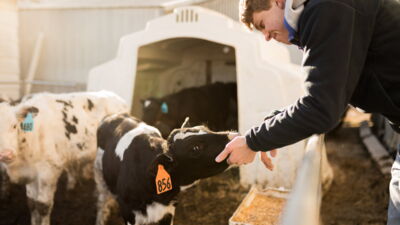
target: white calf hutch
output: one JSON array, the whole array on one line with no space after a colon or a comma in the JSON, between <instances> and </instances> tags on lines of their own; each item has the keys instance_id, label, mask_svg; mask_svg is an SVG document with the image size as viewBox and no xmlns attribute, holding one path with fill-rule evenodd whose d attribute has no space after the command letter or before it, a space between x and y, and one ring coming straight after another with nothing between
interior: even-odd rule
<instances>
[{"instance_id":1,"label":"white calf hutch","mask_svg":"<svg viewBox=\"0 0 400 225\"><path fill-rule=\"evenodd\" d=\"M201 7L187 7L175 9L172 13L148 22L144 30L127 35L121 38L116 58L92 69L89 74L88 91L100 90L104 89L114 91L130 103L133 115L141 117L141 110L140 99L152 96L160 97L187 87L198 86L219 81L233 81L237 83L238 93L238 121L239 131L243 134L251 127L261 123L266 115L273 110L282 108L292 103L305 92L302 87L303 79L299 67L291 63L288 49L274 42L266 43L262 36L251 33L237 22L223 15ZM304 154L305 145L303 141L279 150L278 156L274 160L276 166L273 172L266 169L258 158L254 163L242 167L240 172L242 185L259 184L271 187L280 187L291 188L295 180L297 168Z\"/></svg>"}]
</instances>

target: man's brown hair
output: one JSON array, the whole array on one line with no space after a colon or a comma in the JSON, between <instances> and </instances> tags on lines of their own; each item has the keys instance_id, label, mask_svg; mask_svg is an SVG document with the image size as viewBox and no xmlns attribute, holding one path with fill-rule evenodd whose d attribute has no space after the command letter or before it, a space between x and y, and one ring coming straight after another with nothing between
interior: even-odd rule
<instances>
[{"instance_id":1,"label":"man's brown hair","mask_svg":"<svg viewBox=\"0 0 400 225\"><path fill-rule=\"evenodd\" d=\"M252 30L254 28L253 19L253 13L261 11L270 9L271 6L270 1L272 0L240 0L239 13L240 18L241 22L245 24L248 28Z\"/></svg>"}]
</instances>

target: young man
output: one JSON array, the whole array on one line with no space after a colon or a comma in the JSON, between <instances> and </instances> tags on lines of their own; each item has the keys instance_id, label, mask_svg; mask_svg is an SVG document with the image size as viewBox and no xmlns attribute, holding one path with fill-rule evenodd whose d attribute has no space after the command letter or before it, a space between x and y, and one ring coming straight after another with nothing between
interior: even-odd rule
<instances>
[{"instance_id":1,"label":"young man","mask_svg":"<svg viewBox=\"0 0 400 225\"><path fill-rule=\"evenodd\" d=\"M306 86L307 94L299 99L290 106L269 116L262 124L249 130L246 135L237 137L231 141L216 159L217 163L228 157L228 162L232 164L245 164L253 161L257 150L263 152L262 161L271 169L273 168L270 159L265 152L294 143L315 134L324 133L335 127L344 112L347 105L351 104L368 112L381 113L391 122L394 129L399 132L400 118L400 2L396 0L285 0L242 0L241 9L241 21L251 29L255 28L263 33L267 41L274 39L282 43L298 45L304 52L303 65L307 72ZM400 224L400 191L399 187L400 173L400 158L398 154L392 170L392 180L390 186L390 193L391 197L388 215L388 225ZM276 154L274 150L272 155Z\"/></svg>"}]
</instances>

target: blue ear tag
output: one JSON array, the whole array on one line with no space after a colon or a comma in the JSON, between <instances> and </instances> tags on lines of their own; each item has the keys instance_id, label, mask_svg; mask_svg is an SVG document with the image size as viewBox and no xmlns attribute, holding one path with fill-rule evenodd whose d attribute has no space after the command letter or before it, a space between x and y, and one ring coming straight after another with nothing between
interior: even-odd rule
<instances>
[{"instance_id":1,"label":"blue ear tag","mask_svg":"<svg viewBox=\"0 0 400 225\"><path fill-rule=\"evenodd\" d=\"M34 121L33 118L32 113L28 113L23 122L21 125L23 131L28 132L32 132L33 130L34 125Z\"/></svg>"},{"instance_id":2,"label":"blue ear tag","mask_svg":"<svg viewBox=\"0 0 400 225\"><path fill-rule=\"evenodd\" d=\"M168 112L168 106L166 102L163 102L161 106L161 109L162 113L167 114Z\"/></svg>"}]
</instances>

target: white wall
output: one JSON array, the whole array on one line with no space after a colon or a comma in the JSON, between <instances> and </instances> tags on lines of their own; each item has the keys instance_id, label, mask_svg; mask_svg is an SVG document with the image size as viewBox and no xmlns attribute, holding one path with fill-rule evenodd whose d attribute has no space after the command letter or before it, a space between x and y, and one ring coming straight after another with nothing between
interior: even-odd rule
<instances>
[{"instance_id":1,"label":"white wall","mask_svg":"<svg viewBox=\"0 0 400 225\"><path fill-rule=\"evenodd\" d=\"M22 77L26 76L35 42L40 32L44 32L43 48L38 65L35 80L65 81L86 83L89 70L93 67L115 56L119 41L122 36L144 29L147 22L166 13L160 5L171 0L150 0L146 1L132 0L119 1L105 0L80 1L74 0L42 0L38 1L20 0L20 27L21 67ZM196 5L214 10L238 21L238 0L207 0Z\"/></svg>"},{"instance_id":2,"label":"white wall","mask_svg":"<svg viewBox=\"0 0 400 225\"><path fill-rule=\"evenodd\" d=\"M15 98L19 97L19 85L15 85L5 84L5 82L17 82L19 79L20 70L19 65L19 59L18 36L18 18L16 0L1 0L0 3L0 94L4 94L10 97Z\"/></svg>"},{"instance_id":3,"label":"white wall","mask_svg":"<svg viewBox=\"0 0 400 225\"><path fill-rule=\"evenodd\" d=\"M120 38L127 34L144 29L147 22L166 13L159 5L171 0L153 0L145 1L133 0L123 1L101 0L84 1L62 0L44 0L38 1L20 0L20 11L19 15L20 23L21 69L23 78L27 75L35 42L40 32L44 33L43 46L35 78L36 80L65 81L86 83L89 70L93 67L115 56ZM210 0L197 4L204 7L213 9L237 20L238 0Z\"/></svg>"},{"instance_id":4,"label":"white wall","mask_svg":"<svg viewBox=\"0 0 400 225\"><path fill-rule=\"evenodd\" d=\"M39 33L43 32L44 36L43 47L37 70L36 79L42 80L71 81L85 83L90 68L115 56L120 37L133 31L144 29L146 21L158 16L158 11L153 9L83 9L76 9L68 10L58 9L52 10L21 10L20 15L21 26L20 33L22 74L26 74L29 66L35 41Z\"/></svg>"},{"instance_id":5,"label":"white wall","mask_svg":"<svg viewBox=\"0 0 400 225\"><path fill-rule=\"evenodd\" d=\"M234 20L239 21L238 11L239 5L239 0L212 0L208 1L197 5L206 8L211 9L215 11L219 12L229 17Z\"/></svg>"}]
</instances>

